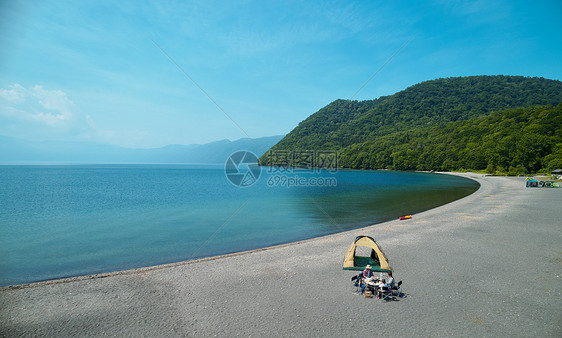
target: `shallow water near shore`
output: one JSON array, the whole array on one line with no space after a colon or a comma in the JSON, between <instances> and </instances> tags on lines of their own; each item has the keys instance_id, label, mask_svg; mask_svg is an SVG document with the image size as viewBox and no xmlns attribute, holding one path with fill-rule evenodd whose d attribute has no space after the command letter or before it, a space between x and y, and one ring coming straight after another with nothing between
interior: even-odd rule
<instances>
[{"instance_id":1,"label":"shallow water near shore","mask_svg":"<svg viewBox=\"0 0 562 338\"><path fill-rule=\"evenodd\" d=\"M478 189L479 184L466 178L437 174L387 171L283 172L262 168L259 180L253 185L242 188L228 182L223 166L167 165L70 165L66 166L0 166L0 286L156 265L258 248L310 238L382 222L408 214L414 214L466 196Z\"/></svg>"}]
</instances>

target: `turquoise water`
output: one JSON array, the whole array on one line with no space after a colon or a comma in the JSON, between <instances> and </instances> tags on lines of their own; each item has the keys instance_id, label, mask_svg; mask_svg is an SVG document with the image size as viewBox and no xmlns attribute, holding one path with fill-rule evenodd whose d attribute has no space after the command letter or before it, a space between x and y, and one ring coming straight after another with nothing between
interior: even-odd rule
<instances>
[{"instance_id":1,"label":"turquoise water","mask_svg":"<svg viewBox=\"0 0 562 338\"><path fill-rule=\"evenodd\" d=\"M141 267L217 255L295 241L347 230L396 218L401 215L420 212L466 196L478 188L478 183L464 178L436 174L380 171L348 171L313 173L270 173L264 168L256 184L242 188L230 184L221 166L153 165L97 166L0 166L0 286ZM281 181L283 177L300 177L301 184L320 177L325 182L314 182L315 186L288 186Z\"/></svg>"}]
</instances>

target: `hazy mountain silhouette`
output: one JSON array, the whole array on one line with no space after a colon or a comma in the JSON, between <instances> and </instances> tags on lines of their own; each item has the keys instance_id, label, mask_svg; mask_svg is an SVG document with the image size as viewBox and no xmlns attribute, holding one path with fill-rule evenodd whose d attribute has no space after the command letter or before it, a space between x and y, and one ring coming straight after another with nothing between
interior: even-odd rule
<instances>
[{"instance_id":1,"label":"hazy mountain silhouette","mask_svg":"<svg viewBox=\"0 0 562 338\"><path fill-rule=\"evenodd\" d=\"M180 145L170 145L158 148L146 149L134 149L104 144L89 142L37 141L29 141L0 135L0 162L5 164L14 163L224 163L231 154L240 150L247 150L253 152L259 157L275 144L282 139L283 135L251 139L245 138L234 141L225 139L206 144Z\"/></svg>"}]
</instances>

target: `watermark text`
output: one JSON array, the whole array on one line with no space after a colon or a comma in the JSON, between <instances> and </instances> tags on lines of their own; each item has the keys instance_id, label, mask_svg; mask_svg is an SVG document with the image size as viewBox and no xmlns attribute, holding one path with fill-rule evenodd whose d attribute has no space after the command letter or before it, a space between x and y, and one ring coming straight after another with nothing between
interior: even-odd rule
<instances>
[{"instance_id":1,"label":"watermark text","mask_svg":"<svg viewBox=\"0 0 562 338\"><path fill-rule=\"evenodd\" d=\"M318 173L324 171L334 173L338 171L338 160L339 156L337 151L316 150L312 151L306 150L271 150L266 153L266 163L268 167L268 173L286 173L303 172Z\"/></svg>"},{"instance_id":2,"label":"watermark text","mask_svg":"<svg viewBox=\"0 0 562 338\"><path fill-rule=\"evenodd\" d=\"M294 187L333 187L337 186L337 181L336 177L305 177L296 175L292 176L286 175L273 175L268 178L267 183L268 187L285 187L289 188Z\"/></svg>"}]
</instances>

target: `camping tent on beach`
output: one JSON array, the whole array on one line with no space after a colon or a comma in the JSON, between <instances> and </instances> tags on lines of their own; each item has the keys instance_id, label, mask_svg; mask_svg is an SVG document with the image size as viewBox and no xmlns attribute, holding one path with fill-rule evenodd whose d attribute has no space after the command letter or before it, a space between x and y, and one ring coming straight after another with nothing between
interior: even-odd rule
<instances>
[{"instance_id":1,"label":"camping tent on beach","mask_svg":"<svg viewBox=\"0 0 562 338\"><path fill-rule=\"evenodd\" d=\"M380 247L372 237L368 236L357 236L354 241L347 251L344 259L343 270L364 270L367 265L371 265L372 271L383 272L392 272L392 270L388 263L388 261ZM365 247L370 250L370 256L358 256L356 253L358 247Z\"/></svg>"}]
</instances>

